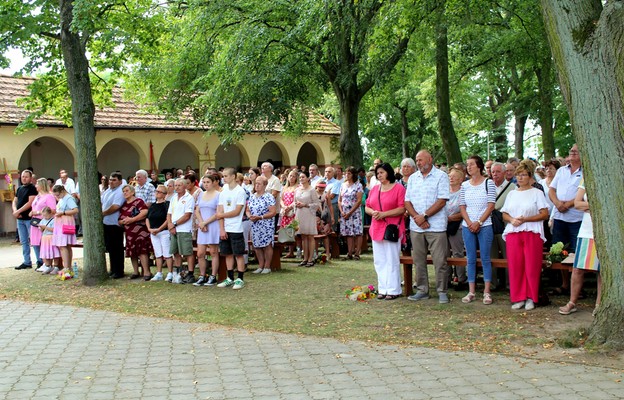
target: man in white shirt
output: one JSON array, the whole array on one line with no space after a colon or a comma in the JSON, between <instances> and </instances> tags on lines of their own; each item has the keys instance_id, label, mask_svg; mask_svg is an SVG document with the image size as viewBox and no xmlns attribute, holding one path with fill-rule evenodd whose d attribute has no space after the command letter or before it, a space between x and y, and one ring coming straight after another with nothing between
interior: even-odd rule
<instances>
[{"instance_id":1,"label":"man in white shirt","mask_svg":"<svg viewBox=\"0 0 624 400\"><path fill-rule=\"evenodd\" d=\"M168 229L171 235L170 248L170 252L174 257L174 267L179 271L182 264L182 257L186 256L188 267L188 273L183 279L183 283L195 283L194 273L195 259L193 250L192 233L192 217L195 206L195 201L192 195L190 195L186 189L188 182L185 178L179 178L175 180L174 189L176 194L171 198L167 215L167 219ZM170 277L167 276L169 282Z\"/></svg>"},{"instance_id":2,"label":"man in white shirt","mask_svg":"<svg viewBox=\"0 0 624 400\"><path fill-rule=\"evenodd\" d=\"M310 164L309 168L310 180L310 184L312 187L316 187L316 185L322 178L319 174L319 170L317 165L315 164Z\"/></svg>"},{"instance_id":3,"label":"man in white shirt","mask_svg":"<svg viewBox=\"0 0 624 400\"><path fill-rule=\"evenodd\" d=\"M261 166L261 172L264 177L269 181L266 188L266 192L272 194L276 201L276 208L277 213L275 217L275 223L277 227L277 219L279 218L280 206L280 194L282 190L282 185L278 177L273 174L274 168L272 164L268 162L264 162Z\"/></svg>"},{"instance_id":4,"label":"man in white shirt","mask_svg":"<svg viewBox=\"0 0 624 400\"><path fill-rule=\"evenodd\" d=\"M245 284L243 279L245 268L244 258L245 250L245 243L243 231L243 217L245 210L247 198L245 190L236 183L236 171L232 168L225 168L223 172L223 178L225 183L222 191L219 196L219 200L216 217L219 221L220 229L220 236L219 251L225 258L228 277L216 286L223 288L231 286L234 290L242 289ZM234 262L236 261L238 275L237 279L234 279Z\"/></svg>"},{"instance_id":5,"label":"man in white shirt","mask_svg":"<svg viewBox=\"0 0 624 400\"><path fill-rule=\"evenodd\" d=\"M369 190L370 189L371 189L376 185L379 183L374 173L370 180ZM377 166L381 165L384 162L380 159L378 158L374 160L373 166L374 167L370 170L374 172L376 170Z\"/></svg>"},{"instance_id":6,"label":"man in white shirt","mask_svg":"<svg viewBox=\"0 0 624 400\"><path fill-rule=\"evenodd\" d=\"M500 162L494 162L491 166L491 170L492 180L496 186L497 198L496 196L495 210L500 211L505 203L508 193L516 189L516 185L512 182L506 179L507 173L507 165ZM490 258L500 258L505 259L507 258L505 242L502 237L502 233L498 233L494 235L491 247ZM497 268L492 271L492 290L499 289L503 289L506 283L506 276L507 270Z\"/></svg>"},{"instance_id":7,"label":"man in white shirt","mask_svg":"<svg viewBox=\"0 0 624 400\"><path fill-rule=\"evenodd\" d=\"M555 207L553 210L553 230L552 243L562 242L564 245L568 244L568 252L575 253L578 233L580 228L584 213L585 212L574 209L574 202L579 185L583 177L583 172L578 147L575 143L569 151L569 164L563 167L558 169L556 174L551 183L548 194ZM562 286L554 291L553 294L569 294L570 283L569 272L562 270Z\"/></svg>"},{"instance_id":8,"label":"man in white shirt","mask_svg":"<svg viewBox=\"0 0 624 400\"><path fill-rule=\"evenodd\" d=\"M413 295L408 297L409 300L417 301L429 298L429 286L427 266L427 251L431 253L436 275L436 287L439 298L439 303L444 304L449 302L447 293L449 270L446 259L448 254L448 242L446 234L447 220L445 206L449 196L450 187L448 175L433 166L433 160L431 154L425 150L421 150L416 156L416 163L418 171L410 176L405 198L405 207L411 218L410 225L410 234L412 245L412 255L416 269L416 278L417 292Z\"/></svg>"},{"instance_id":9,"label":"man in white shirt","mask_svg":"<svg viewBox=\"0 0 624 400\"><path fill-rule=\"evenodd\" d=\"M66 171L67 170L62 169L59 173L60 178L56 180L55 185L63 185L68 194L73 194L75 191L75 183L73 179L69 177Z\"/></svg>"},{"instance_id":10,"label":"man in white shirt","mask_svg":"<svg viewBox=\"0 0 624 400\"><path fill-rule=\"evenodd\" d=\"M155 194L155 188L148 180L148 176L147 171L140 169L135 173L137 185L135 187L135 193L136 197L141 199L144 201L148 208L156 201Z\"/></svg>"}]
</instances>

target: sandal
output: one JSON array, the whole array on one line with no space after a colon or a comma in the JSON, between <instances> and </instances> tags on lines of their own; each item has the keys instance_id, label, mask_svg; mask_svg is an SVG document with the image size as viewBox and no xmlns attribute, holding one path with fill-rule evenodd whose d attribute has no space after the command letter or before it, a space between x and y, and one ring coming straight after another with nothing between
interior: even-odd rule
<instances>
[{"instance_id":1,"label":"sandal","mask_svg":"<svg viewBox=\"0 0 624 400\"><path fill-rule=\"evenodd\" d=\"M301 263L297 264L302 267L307 265L307 261L303 260L305 261L302 261Z\"/></svg>"},{"instance_id":2,"label":"sandal","mask_svg":"<svg viewBox=\"0 0 624 400\"><path fill-rule=\"evenodd\" d=\"M315 263L314 261L312 261L308 262L305 266L306 267L312 267L316 264Z\"/></svg>"},{"instance_id":3,"label":"sandal","mask_svg":"<svg viewBox=\"0 0 624 400\"><path fill-rule=\"evenodd\" d=\"M360 256L358 255L354 255L353 258L354 260L358 261L360 260Z\"/></svg>"},{"instance_id":4,"label":"sandal","mask_svg":"<svg viewBox=\"0 0 624 400\"><path fill-rule=\"evenodd\" d=\"M132 274L129 278L129 280L133 280L136 279L141 278L141 275L137 274Z\"/></svg>"},{"instance_id":5,"label":"sandal","mask_svg":"<svg viewBox=\"0 0 624 400\"><path fill-rule=\"evenodd\" d=\"M578 311L574 302L569 302L564 306L559 308L559 313L562 315L568 315L574 313Z\"/></svg>"},{"instance_id":6,"label":"sandal","mask_svg":"<svg viewBox=\"0 0 624 400\"><path fill-rule=\"evenodd\" d=\"M492 301L492 297L490 293L485 293L484 291L483 298L483 304L488 305L492 304L493 300Z\"/></svg>"},{"instance_id":7,"label":"sandal","mask_svg":"<svg viewBox=\"0 0 624 400\"><path fill-rule=\"evenodd\" d=\"M467 295L462 298L462 303L468 304L469 303L473 302L475 299L475 293L473 293L469 292Z\"/></svg>"},{"instance_id":8,"label":"sandal","mask_svg":"<svg viewBox=\"0 0 624 400\"><path fill-rule=\"evenodd\" d=\"M385 298L385 300L394 300L400 297L400 295L386 295Z\"/></svg>"},{"instance_id":9,"label":"sandal","mask_svg":"<svg viewBox=\"0 0 624 400\"><path fill-rule=\"evenodd\" d=\"M384 300L386 297L386 295L384 294L380 294L376 297L380 300Z\"/></svg>"}]
</instances>

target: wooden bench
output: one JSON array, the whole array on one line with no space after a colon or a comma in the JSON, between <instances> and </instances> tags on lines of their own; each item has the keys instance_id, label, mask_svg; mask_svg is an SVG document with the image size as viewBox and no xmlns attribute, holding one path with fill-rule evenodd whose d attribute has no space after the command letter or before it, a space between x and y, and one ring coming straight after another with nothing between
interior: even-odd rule
<instances>
[{"instance_id":1,"label":"wooden bench","mask_svg":"<svg viewBox=\"0 0 624 400\"><path fill-rule=\"evenodd\" d=\"M413 294L413 260L411 256L407 255L402 255L400 258L400 262L403 266L404 284L403 295L408 296ZM573 266L569 264L555 263L549 267L547 262L545 259L542 263L542 269L546 268L560 270L566 270L571 271ZM461 258L450 257L446 259L449 266L467 266L467 259L463 257ZM497 268L508 268L507 259L501 259L496 258L491 259L492 267ZM482 267L481 259L477 259L476 262L477 267ZM427 263L432 265L432 259L430 255L427 258Z\"/></svg>"}]
</instances>

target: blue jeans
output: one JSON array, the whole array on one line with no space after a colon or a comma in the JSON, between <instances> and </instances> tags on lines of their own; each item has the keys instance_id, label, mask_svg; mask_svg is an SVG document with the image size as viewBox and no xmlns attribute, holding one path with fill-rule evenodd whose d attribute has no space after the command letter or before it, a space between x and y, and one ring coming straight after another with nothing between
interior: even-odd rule
<instances>
[{"instance_id":1,"label":"blue jeans","mask_svg":"<svg viewBox=\"0 0 624 400\"><path fill-rule=\"evenodd\" d=\"M492 276L492 268L490 255L491 247L494 236L492 226L482 226L478 233L472 233L467 227L462 227L462 234L466 250L467 260L467 267L468 283L476 283L477 242L479 246L483 271L484 281L487 282L491 282Z\"/></svg>"},{"instance_id":2,"label":"blue jeans","mask_svg":"<svg viewBox=\"0 0 624 400\"><path fill-rule=\"evenodd\" d=\"M576 249L577 239L578 233L581 225L581 221L575 222L566 222L561 220L555 219L553 226L552 243L562 242L563 244L567 246L568 252L575 253Z\"/></svg>"},{"instance_id":3,"label":"blue jeans","mask_svg":"<svg viewBox=\"0 0 624 400\"><path fill-rule=\"evenodd\" d=\"M23 257L23 264L30 266L32 265L31 259L30 240L30 220L17 219L17 227L18 233L22 247Z\"/></svg>"}]
</instances>

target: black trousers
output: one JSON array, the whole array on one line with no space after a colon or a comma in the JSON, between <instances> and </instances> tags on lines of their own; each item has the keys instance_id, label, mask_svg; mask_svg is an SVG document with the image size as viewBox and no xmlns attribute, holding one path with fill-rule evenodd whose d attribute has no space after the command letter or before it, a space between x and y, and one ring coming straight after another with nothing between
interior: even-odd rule
<instances>
[{"instance_id":1,"label":"black trousers","mask_svg":"<svg viewBox=\"0 0 624 400\"><path fill-rule=\"evenodd\" d=\"M105 245L106 250L109 254L110 260L110 273L117 276L123 276L124 272L124 247L123 242L124 228L116 225L104 225Z\"/></svg>"}]
</instances>

